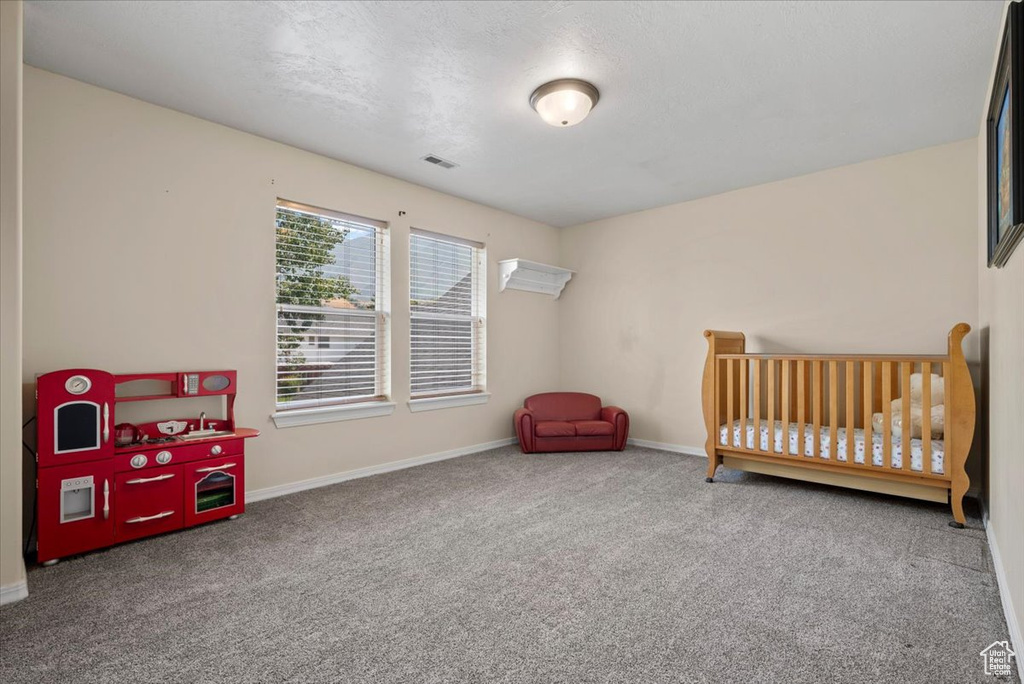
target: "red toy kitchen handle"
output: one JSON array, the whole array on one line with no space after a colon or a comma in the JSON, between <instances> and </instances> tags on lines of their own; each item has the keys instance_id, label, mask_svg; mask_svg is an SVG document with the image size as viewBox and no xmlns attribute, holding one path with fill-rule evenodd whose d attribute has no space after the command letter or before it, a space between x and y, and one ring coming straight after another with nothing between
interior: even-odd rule
<instances>
[{"instance_id":1,"label":"red toy kitchen handle","mask_svg":"<svg viewBox=\"0 0 1024 684\"><path fill-rule=\"evenodd\" d=\"M220 470L224 470L232 468L236 466L236 463L228 463L219 466L209 467L197 469L193 472L200 473L205 473Z\"/></svg>"},{"instance_id":2,"label":"red toy kitchen handle","mask_svg":"<svg viewBox=\"0 0 1024 684\"><path fill-rule=\"evenodd\" d=\"M147 478L137 478L125 481L125 484L138 484L161 481L173 478L176 475L172 473L169 473Z\"/></svg>"},{"instance_id":3,"label":"red toy kitchen handle","mask_svg":"<svg viewBox=\"0 0 1024 684\"><path fill-rule=\"evenodd\" d=\"M103 516L104 520L109 519L109 510L110 512L109 503L109 480L104 479L103 494L104 498L103 511Z\"/></svg>"},{"instance_id":4,"label":"red toy kitchen handle","mask_svg":"<svg viewBox=\"0 0 1024 684\"><path fill-rule=\"evenodd\" d=\"M131 524L151 521L168 517L175 514L174 510L170 510L149 516L143 516L131 518L126 520L125 523Z\"/></svg>"},{"instance_id":5,"label":"red toy kitchen handle","mask_svg":"<svg viewBox=\"0 0 1024 684\"><path fill-rule=\"evenodd\" d=\"M110 412L108 403L104 401L103 408L103 442L108 444L110 433L109 424Z\"/></svg>"}]
</instances>

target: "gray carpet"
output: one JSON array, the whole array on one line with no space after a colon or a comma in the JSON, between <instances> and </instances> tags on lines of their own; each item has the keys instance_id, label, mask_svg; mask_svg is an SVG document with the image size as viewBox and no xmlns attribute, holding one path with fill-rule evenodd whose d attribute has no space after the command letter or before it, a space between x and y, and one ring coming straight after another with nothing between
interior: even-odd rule
<instances>
[{"instance_id":1,"label":"gray carpet","mask_svg":"<svg viewBox=\"0 0 1024 684\"><path fill-rule=\"evenodd\" d=\"M706 460L638 448L619 453L524 455L510 447L252 504L243 517L79 557L29 574L30 598L0 609L0 678L4 682L636 682L994 682L983 674L980 650L1008 636L983 531L976 517L966 530L951 530L947 507L733 472L705 485Z\"/></svg>"}]
</instances>

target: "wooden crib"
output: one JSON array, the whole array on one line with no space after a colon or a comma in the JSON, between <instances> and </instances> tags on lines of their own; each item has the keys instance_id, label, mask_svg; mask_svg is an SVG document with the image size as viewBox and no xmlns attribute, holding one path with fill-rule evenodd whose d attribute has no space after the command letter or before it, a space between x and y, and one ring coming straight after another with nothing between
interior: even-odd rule
<instances>
[{"instance_id":1,"label":"wooden crib","mask_svg":"<svg viewBox=\"0 0 1024 684\"><path fill-rule=\"evenodd\" d=\"M703 412L707 431L706 450L709 461L707 481L711 483L718 466L952 504L953 526L962 527L965 521L962 503L970 482L964 466L973 440L976 414L974 390L961 345L971 326L961 322L950 330L946 355L849 355L745 354L745 336L738 332L704 331L709 345L702 383ZM920 372L922 437L916 440L906 428L898 439L893 438L892 399L901 399L902 416L911 416L911 374ZM931 374L940 375L944 394L944 427L941 439L931 439ZM882 432L872 428L872 415L882 413Z\"/></svg>"}]
</instances>

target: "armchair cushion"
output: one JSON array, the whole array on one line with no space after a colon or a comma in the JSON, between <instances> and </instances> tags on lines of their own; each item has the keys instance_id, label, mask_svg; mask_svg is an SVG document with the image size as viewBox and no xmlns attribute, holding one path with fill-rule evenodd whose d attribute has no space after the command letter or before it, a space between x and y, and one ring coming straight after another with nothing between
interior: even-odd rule
<instances>
[{"instance_id":1,"label":"armchair cushion","mask_svg":"<svg viewBox=\"0 0 1024 684\"><path fill-rule=\"evenodd\" d=\"M590 420L586 421L571 421L576 429L577 436L600 436L613 435L615 432L615 426L610 422L599 420Z\"/></svg>"},{"instance_id":2,"label":"armchair cushion","mask_svg":"<svg viewBox=\"0 0 1024 684\"><path fill-rule=\"evenodd\" d=\"M535 429L535 433L537 437L574 437L578 434L576 428L572 423L561 421L537 421Z\"/></svg>"}]
</instances>

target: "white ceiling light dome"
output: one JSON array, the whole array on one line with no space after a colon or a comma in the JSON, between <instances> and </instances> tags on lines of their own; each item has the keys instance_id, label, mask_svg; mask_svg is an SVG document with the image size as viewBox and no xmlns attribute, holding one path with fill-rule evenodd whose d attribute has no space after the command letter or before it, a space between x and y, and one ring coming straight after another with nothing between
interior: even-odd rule
<instances>
[{"instance_id":1,"label":"white ceiling light dome","mask_svg":"<svg viewBox=\"0 0 1024 684\"><path fill-rule=\"evenodd\" d=\"M547 124L558 127L566 127L576 125L585 119L599 100L599 92L596 87L589 83L578 79L560 79L542 85L535 90L530 98L530 104Z\"/></svg>"}]
</instances>

